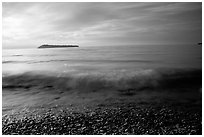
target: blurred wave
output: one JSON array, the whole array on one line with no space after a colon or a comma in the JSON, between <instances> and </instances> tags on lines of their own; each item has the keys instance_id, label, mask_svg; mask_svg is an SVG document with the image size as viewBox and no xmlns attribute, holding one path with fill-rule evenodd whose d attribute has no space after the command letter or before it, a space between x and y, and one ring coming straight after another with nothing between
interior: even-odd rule
<instances>
[{"instance_id":1,"label":"blurred wave","mask_svg":"<svg viewBox=\"0 0 204 137\"><path fill-rule=\"evenodd\" d=\"M147 70L129 72L123 73L90 73L74 75L69 74L57 76L53 76L46 74L38 74L31 72L15 75L11 75L3 76L2 81L2 88L5 89L12 89L12 90L21 88L28 89L36 88L43 89L57 89L65 91L69 91L70 89L79 91L80 92L88 92L99 91L102 89L114 89L122 92L124 91L139 90L152 89L156 90L161 89L184 89L195 88L199 91L201 87L202 83L202 71L198 69L145 69Z\"/></svg>"}]
</instances>

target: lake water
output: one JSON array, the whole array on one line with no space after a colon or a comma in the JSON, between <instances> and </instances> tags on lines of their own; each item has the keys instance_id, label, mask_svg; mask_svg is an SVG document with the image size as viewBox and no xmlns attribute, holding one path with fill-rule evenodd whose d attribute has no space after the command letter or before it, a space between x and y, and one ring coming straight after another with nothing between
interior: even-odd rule
<instances>
[{"instance_id":1,"label":"lake water","mask_svg":"<svg viewBox=\"0 0 204 137\"><path fill-rule=\"evenodd\" d=\"M2 66L3 82L3 87L6 88L13 87L11 88L27 87L31 88L37 86L43 87L50 86L58 88L62 87L69 88L91 89L110 88L135 88L139 86L154 86L158 85L158 81L160 81L168 75L177 76L184 76L184 80L189 74L191 76L195 74L195 70L201 70L202 66L202 47L195 45L135 45L129 46L126 45L122 46L91 46L75 48L32 49L13 49L3 50Z\"/></svg>"}]
</instances>

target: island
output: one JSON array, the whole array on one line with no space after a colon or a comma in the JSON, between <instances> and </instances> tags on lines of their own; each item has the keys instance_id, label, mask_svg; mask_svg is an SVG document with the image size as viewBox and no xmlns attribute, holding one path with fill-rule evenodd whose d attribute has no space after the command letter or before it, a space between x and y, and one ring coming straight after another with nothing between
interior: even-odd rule
<instances>
[{"instance_id":1,"label":"island","mask_svg":"<svg viewBox=\"0 0 204 137\"><path fill-rule=\"evenodd\" d=\"M45 45L41 45L41 46L37 48L60 48L73 47L80 47L77 45L55 45L43 44Z\"/></svg>"}]
</instances>

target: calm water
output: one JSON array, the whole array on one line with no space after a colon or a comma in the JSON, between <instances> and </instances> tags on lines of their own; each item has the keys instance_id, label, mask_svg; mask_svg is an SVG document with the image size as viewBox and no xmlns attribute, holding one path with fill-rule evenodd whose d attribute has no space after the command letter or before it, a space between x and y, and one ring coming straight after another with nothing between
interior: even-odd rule
<instances>
[{"instance_id":1,"label":"calm water","mask_svg":"<svg viewBox=\"0 0 204 137\"><path fill-rule=\"evenodd\" d=\"M113 46L109 47L105 46L91 47L67 48L53 49L21 49L3 50L3 74L10 73L22 73L30 71L42 71L58 73L58 74L65 73L95 73L103 72L107 73L115 71L127 71L127 72L147 69L164 68L202 68L202 53L201 46L194 46L196 45L188 46L189 45L178 46L174 45L164 46L147 45L145 46Z\"/></svg>"}]
</instances>

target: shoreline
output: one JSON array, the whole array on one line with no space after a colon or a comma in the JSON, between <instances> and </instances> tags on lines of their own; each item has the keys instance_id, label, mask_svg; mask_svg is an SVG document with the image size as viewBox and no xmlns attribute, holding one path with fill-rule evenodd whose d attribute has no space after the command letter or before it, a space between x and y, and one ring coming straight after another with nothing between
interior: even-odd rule
<instances>
[{"instance_id":1,"label":"shoreline","mask_svg":"<svg viewBox=\"0 0 204 137\"><path fill-rule=\"evenodd\" d=\"M112 135L110 134L121 135L129 134L140 135L146 134L149 135L156 135L161 134L166 135L170 134L177 135L175 134L181 135L194 134L198 135L202 134L202 99L197 100L195 99L190 99L186 102L174 101L158 98L159 101L153 101L149 100L137 102L133 100L126 101L122 100L117 100L111 99L104 102L93 105L82 106L72 105L42 105L41 107L35 106L19 111L15 113L6 115L6 113L2 118L2 134L5 135L10 134L29 135L33 134L34 135L42 134L49 135L60 135L64 134L69 135L98 135L105 134Z\"/></svg>"}]
</instances>

